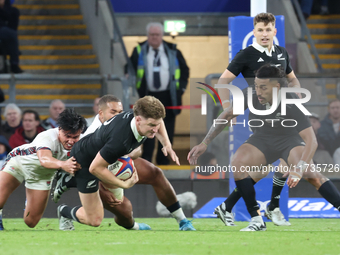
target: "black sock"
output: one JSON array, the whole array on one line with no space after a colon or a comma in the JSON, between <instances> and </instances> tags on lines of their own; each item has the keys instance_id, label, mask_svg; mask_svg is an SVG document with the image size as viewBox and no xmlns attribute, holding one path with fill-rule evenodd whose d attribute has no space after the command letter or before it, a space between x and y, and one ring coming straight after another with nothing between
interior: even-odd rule
<instances>
[{"instance_id":1,"label":"black sock","mask_svg":"<svg viewBox=\"0 0 340 255\"><path fill-rule=\"evenodd\" d=\"M337 209L340 211L340 193L333 183L329 180L328 180L320 186L319 190L318 190L322 197L324 198L330 203Z\"/></svg>"},{"instance_id":2,"label":"black sock","mask_svg":"<svg viewBox=\"0 0 340 255\"><path fill-rule=\"evenodd\" d=\"M235 205L241 197L241 195L237 188L236 187L233 191L223 203L221 204L222 208L223 209L231 213L232 210ZM257 183L252 179L251 179L254 186Z\"/></svg>"},{"instance_id":3,"label":"black sock","mask_svg":"<svg viewBox=\"0 0 340 255\"><path fill-rule=\"evenodd\" d=\"M75 177L71 177L71 175L66 175L63 181L63 184L68 188L77 187L76 182L76 181Z\"/></svg>"},{"instance_id":4,"label":"black sock","mask_svg":"<svg viewBox=\"0 0 340 255\"><path fill-rule=\"evenodd\" d=\"M282 178L283 174L279 172L275 172L273 178L273 185L271 199L270 203L268 207L269 210L272 211L279 206L280 195L283 188L287 179L288 178Z\"/></svg>"},{"instance_id":5,"label":"black sock","mask_svg":"<svg viewBox=\"0 0 340 255\"><path fill-rule=\"evenodd\" d=\"M241 195L244 200L247 207L248 212L250 213L251 217L254 217L259 216L258 212L257 212L259 209L259 207L257 203L255 195L255 191L252 180L251 178L247 178L237 181L235 181L238 191Z\"/></svg>"},{"instance_id":6,"label":"black sock","mask_svg":"<svg viewBox=\"0 0 340 255\"><path fill-rule=\"evenodd\" d=\"M76 215L77 210L82 206L78 206L71 208L70 206L64 205L60 212L63 217L74 220L80 223L80 222Z\"/></svg>"},{"instance_id":7,"label":"black sock","mask_svg":"<svg viewBox=\"0 0 340 255\"><path fill-rule=\"evenodd\" d=\"M168 207L167 208L169 211L171 213L179 209L180 207L181 209L181 207L178 201Z\"/></svg>"}]
</instances>

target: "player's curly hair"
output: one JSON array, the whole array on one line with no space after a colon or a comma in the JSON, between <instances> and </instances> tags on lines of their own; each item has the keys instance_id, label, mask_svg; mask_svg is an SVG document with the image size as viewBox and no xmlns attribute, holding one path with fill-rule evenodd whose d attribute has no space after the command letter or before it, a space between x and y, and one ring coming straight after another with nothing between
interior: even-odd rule
<instances>
[{"instance_id":1,"label":"player's curly hair","mask_svg":"<svg viewBox=\"0 0 340 255\"><path fill-rule=\"evenodd\" d=\"M261 13L257 14L254 18L254 27L255 27L257 23L263 22L266 27L270 22L275 27L276 18L275 17L272 13Z\"/></svg>"},{"instance_id":2,"label":"player's curly hair","mask_svg":"<svg viewBox=\"0 0 340 255\"><path fill-rule=\"evenodd\" d=\"M145 118L151 118L156 119L165 118L166 113L165 110L164 105L156 98L152 96L146 96L136 101L135 105L133 107L134 116L142 116Z\"/></svg>"},{"instance_id":3,"label":"player's curly hair","mask_svg":"<svg viewBox=\"0 0 340 255\"><path fill-rule=\"evenodd\" d=\"M260 79L264 79L277 80L279 84L280 82L280 87L286 87L288 86L288 82L286 76L286 75L283 69L278 67L274 65L269 63L264 65L255 72L255 77L259 78Z\"/></svg>"},{"instance_id":4,"label":"player's curly hair","mask_svg":"<svg viewBox=\"0 0 340 255\"><path fill-rule=\"evenodd\" d=\"M81 129L82 133L86 126L86 120L73 109L66 109L62 112L61 112L58 118L57 122L59 126L59 128L72 134L78 133L77 132Z\"/></svg>"}]
</instances>

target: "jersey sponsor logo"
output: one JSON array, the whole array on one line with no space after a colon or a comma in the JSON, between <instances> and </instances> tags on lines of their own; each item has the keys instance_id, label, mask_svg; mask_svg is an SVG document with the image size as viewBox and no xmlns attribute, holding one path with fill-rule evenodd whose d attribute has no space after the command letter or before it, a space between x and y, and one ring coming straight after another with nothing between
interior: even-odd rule
<instances>
[{"instance_id":1,"label":"jersey sponsor logo","mask_svg":"<svg viewBox=\"0 0 340 255\"><path fill-rule=\"evenodd\" d=\"M278 54L277 57L278 60L285 60L284 56L282 59L282 55L284 54L280 53L282 54Z\"/></svg>"},{"instance_id":2,"label":"jersey sponsor logo","mask_svg":"<svg viewBox=\"0 0 340 255\"><path fill-rule=\"evenodd\" d=\"M112 117L110 120L108 120L103 123L105 126L111 123L111 121L117 116Z\"/></svg>"},{"instance_id":3,"label":"jersey sponsor logo","mask_svg":"<svg viewBox=\"0 0 340 255\"><path fill-rule=\"evenodd\" d=\"M92 188L96 187L96 180L92 180L88 182L86 188Z\"/></svg>"},{"instance_id":4,"label":"jersey sponsor logo","mask_svg":"<svg viewBox=\"0 0 340 255\"><path fill-rule=\"evenodd\" d=\"M264 62L264 60L260 57L257 62Z\"/></svg>"}]
</instances>

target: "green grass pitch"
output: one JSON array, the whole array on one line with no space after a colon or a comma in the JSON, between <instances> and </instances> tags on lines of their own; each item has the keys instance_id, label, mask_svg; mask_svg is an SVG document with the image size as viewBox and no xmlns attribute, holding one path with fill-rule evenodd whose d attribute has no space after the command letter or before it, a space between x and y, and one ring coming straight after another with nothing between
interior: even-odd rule
<instances>
[{"instance_id":1,"label":"green grass pitch","mask_svg":"<svg viewBox=\"0 0 340 255\"><path fill-rule=\"evenodd\" d=\"M76 231L58 231L58 219L49 219L43 218L35 229L29 229L24 223L22 219L3 219L5 231L0 231L0 254L6 255L31 254L38 255L57 254L61 255L80 254L212 254L295 254L340 254L340 219L291 219L292 227L275 227L271 222L267 223L267 231L261 232L239 232L241 228L247 226L247 222L237 222L237 227L227 227L218 219L194 219L193 224L198 231L184 232L178 230L178 225L173 218L154 218L136 219L137 222L143 222L149 224L153 230L149 231L128 231L116 225L113 219L105 219L100 227L94 228L75 223Z\"/></svg>"}]
</instances>

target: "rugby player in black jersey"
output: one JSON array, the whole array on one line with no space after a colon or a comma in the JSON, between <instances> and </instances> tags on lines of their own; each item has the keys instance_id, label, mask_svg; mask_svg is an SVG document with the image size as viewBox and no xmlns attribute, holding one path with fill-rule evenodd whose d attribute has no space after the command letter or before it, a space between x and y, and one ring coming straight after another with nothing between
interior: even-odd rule
<instances>
[{"instance_id":1,"label":"rugby player in black jersey","mask_svg":"<svg viewBox=\"0 0 340 255\"><path fill-rule=\"evenodd\" d=\"M275 25L276 20L274 15L270 13L260 13L254 17L254 28L253 33L256 40L249 46L244 49L239 51L221 76L218 82L220 84L229 84L241 73L247 82L249 86L253 86L253 81L255 77L255 71L265 64L271 63L283 70L289 82L287 87L300 87L300 84L291 66L288 52L285 48L274 44L274 38L277 32ZM286 180L282 173L276 172L273 177L273 186L271 202L268 204L267 215L276 225L291 225L285 219L279 208L279 197ZM225 89L217 89L222 100L223 110L230 106L229 95L229 90ZM234 198L229 196L227 201L230 203L234 203L239 196ZM223 213L223 209L217 207L216 209L217 213ZM256 180L262 176L255 175L251 177ZM285 166L285 162L281 160L280 166Z\"/></svg>"},{"instance_id":2,"label":"rugby player in black jersey","mask_svg":"<svg viewBox=\"0 0 340 255\"><path fill-rule=\"evenodd\" d=\"M73 152L75 157L82 162L82 168L79 174L76 174L76 181L83 207L77 207L71 208L65 205L59 206L58 213L62 216L88 225L99 226L103 216L103 206L98 195L98 178L104 183L106 187L116 187L127 188L139 180L132 181L134 177L124 182L116 178L108 171L107 166L116 161L119 157L127 154L137 147L142 144L146 137L151 138L157 135L160 141L165 143L167 135L162 119L165 113L163 105L158 100L153 97L147 96L137 101L134 107L134 113L130 112L126 112L118 115L104 122L102 126L92 134L84 137ZM178 164L178 159L175 153L170 146L165 146L165 150ZM186 225L185 229L180 230L188 230L189 225L194 230L190 222L185 218L181 220L180 227ZM176 198L172 207L178 206L181 212L181 209ZM171 198L169 200L163 199L163 201L170 202ZM89 152L87 148L93 148ZM94 158L93 162L90 161Z\"/></svg>"},{"instance_id":3,"label":"rugby player in black jersey","mask_svg":"<svg viewBox=\"0 0 340 255\"><path fill-rule=\"evenodd\" d=\"M247 171L241 171L243 167L266 165L275 161L280 157L290 166L297 166L294 170L289 173L289 177L287 183L289 187L295 187L305 171L308 165L306 162L310 163L317 145L315 135L307 118L295 105L288 105L286 115L281 115L281 104L279 100L276 110L272 114L265 116L259 116L249 112L249 120L258 119L262 120L264 124L262 127L256 127L253 134L236 152L232 160L232 164L237 170L234 176L238 191L244 199L248 210L252 218L248 227L241 230L244 231L257 231L266 229L261 217L257 211L259 208L255 199L254 181L250 178ZM253 94L253 100L254 108L260 110L265 110L271 107L272 99L272 91L275 86L280 94L280 88L284 85L285 81L283 71L272 65L265 65L256 72L255 84L256 94ZM226 125L213 126L203 141L205 144L201 144L194 147L188 154L188 159L191 164L195 164L199 156L203 154L206 149L206 144L208 144L221 132ZM327 180L319 188L320 194L334 206L339 209L340 203L340 194L331 181ZM217 118L230 121L236 115L233 115L233 109L230 107ZM311 173L307 171L306 178L311 179L317 182L324 177L319 173ZM287 119L294 119L297 123L296 127L285 127L281 124L284 118L287 126L289 126ZM287 98L297 98L296 94L287 93ZM274 119L280 121L265 121ZM226 223L223 217L219 217ZM276 117L280 115L280 120Z\"/></svg>"},{"instance_id":4,"label":"rugby player in black jersey","mask_svg":"<svg viewBox=\"0 0 340 255\"><path fill-rule=\"evenodd\" d=\"M136 184L147 184L152 185L159 199L167 208L179 224L179 229L187 231L190 230L195 230L191 223L186 218L176 196L174 189L161 170L153 164L139 157L140 155L140 147L139 147L129 154L130 157L134 159L134 163L138 174L139 180ZM124 197L121 201L115 198L113 193L105 188L103 184L100 181L99 186L100 195L105 209L111 212L115 215L115 220L117 224L127 229L136 230L149 230L150 228L147 224L134 222L132 210L132 205L128 198ZM121 100L113 95L104 95L99 102L99 113L95 117L93 122L84 135L85 136L94 132L102 123L123 111ZM52 198L54 202L58 202L62 194L71 187L77 187L73 177L72 180L67 173L62 170L57 176L59 181L52 191ZM60 230L70 230L74 229L72 222L73 221L61 219L60 222ZM164 145L169 148L165 149L165 152L171 152L171 142L167 139ZM176 163L179 163L177 157L175 157Z\"/></svg>"}]
</instances>

